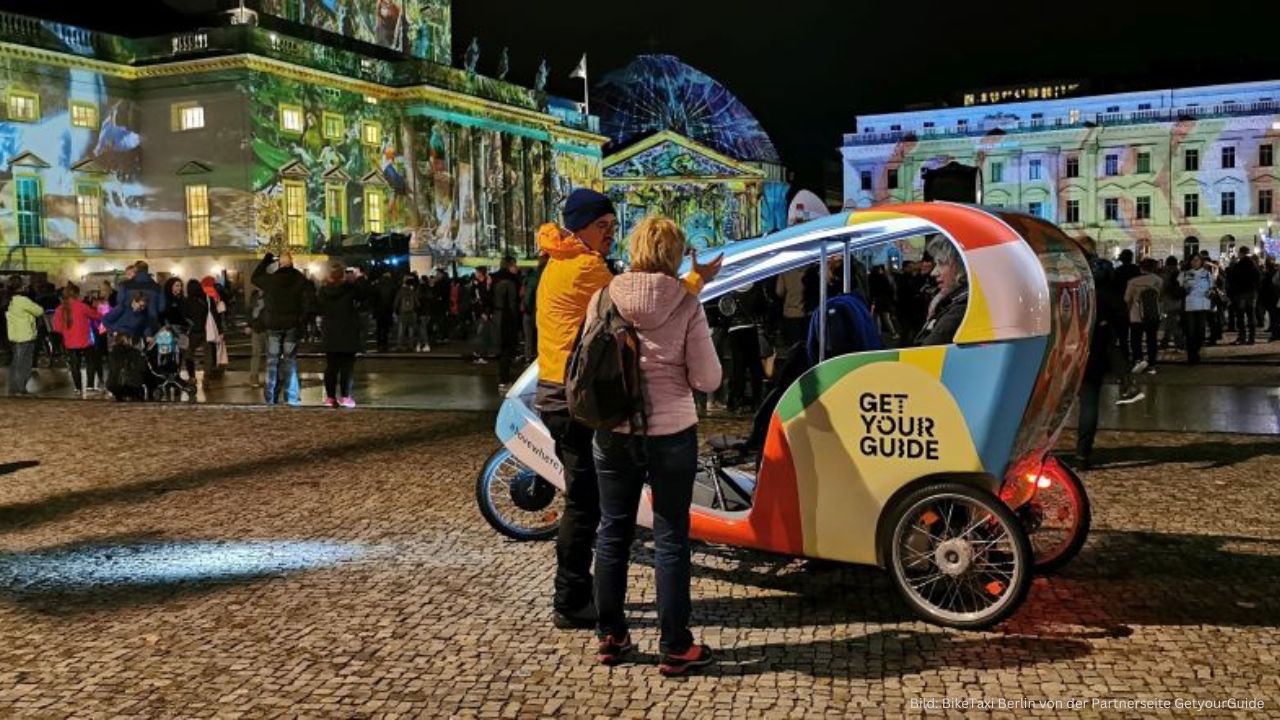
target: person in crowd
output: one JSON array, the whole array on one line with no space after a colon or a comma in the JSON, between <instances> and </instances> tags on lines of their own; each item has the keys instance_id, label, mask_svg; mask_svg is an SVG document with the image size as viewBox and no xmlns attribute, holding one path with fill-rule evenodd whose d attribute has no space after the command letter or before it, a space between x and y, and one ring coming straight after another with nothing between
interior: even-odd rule
<instances>
[{"instance_id":1,"label":"person in crowd","mask_svg":"<svg viewBox=\"0 0 1280 720\"><path fill-rule=\"evenodd\" d=\"M318 316L316 310L317 288L315 280L308 275L304 275L307 281L303 286L303 318L301 334L301 341L312 342L320 337L317 321Z\"/></svg>"},{"instance_id":2,"label":"person in crowd","mask_svg":"<svg viewBox=\"0 0 1280 720\"><path fill-rule=\"evenodd\" d=\"M1227 307L1225 288L1225 281L1219 265L1214 262L1208 250L1201 250L1200 255L1204 267L1209 273L1211 286L1209 294L1210 306L1206 319L1206 323L1208 330L1208 338L1205 344L1215 347L1222 339L1224 327L1224 317Z\"/></svg>"},{"instance_id":3,"label":"person in crowd","mask_svg":"<svg viewBox=\"0 0 1280 720\"><path fill-rule=\"evenodd\" d=\"M227 322L227 305L221 289L212 276L206 276L201 279L201 289L208 302L209 316L206 321L206 342L212 358L207 369L211 369L211 374L215 379L221 377L223 373L222 367L225 363L221 358L224 353L225 329ZM311 287L315 289L309 279L304 285L304 319L306 311L314 314L314 300L308 302L306 288ZM207 371L206 378L211 375Z\"/></svg>"},{"instance_id":4,"label":"person in crowd","mask_svg":"<svg viewBox=\"0 0 1280 720\"><path fill-rule=\"evenodd\" d=\"M524 348L524 362L534 362L537 357L537 345L536 302L537 288L549 257L546 253L539 253L537 268L525 276L522 289L521 308L523 316Z\"/></svg>"},{"instance_id":5,"label":"person in crowd","mask_svg":"<svg viewBox=\"0 0 1280 720\"><path fill-rule=\"evenodd\" d=\"M1135 385L1126 358L1119 347L1128 335L1127 311L1114 280L1114 268L1110 262L1097 257L1093 252L1093 244L1090 240L1085 247L1097 292L1098 303L1084 375L1080 389L1080 407L1077 429L1076 457L1078 469L1087 470L1092 467L1092 459L1098 423L1101 389L1108 373L1115 372L1120 376L1120 389L1117 405L1126 405L1140 401L1146 397Z\"/></svg>"},{"instance_id":6,"label":"person in crowd","mask_svg":"<svg viewBox=\"0 0 1280 720\"><path fill-rule=\"evenodd\" d=\"M1213 307L1210 295L1213 290L1213 278L1201 255L1192 255L1188 269L1181 274L1179 282L1185 292L1184 313L1186 320L1186 342L1189 365L1197 365L1200 361L1200 351L1205 342L1206 323Z\"/></svg>"},{"instance_id":7,"label":"person in crowd","mask_svg":"<svg viewBox=\"0 0 1280 720\"><path fill-rule=\"evenodd\" d=\"M915 339L915 346L950 345L961 324L967 309L969 290L965 268L958 252L947 238L935 234L926 247L928 254L936 268L937 291L929 305L922 329Z\"/></svg>"},{"instance_id":8,"label":"person in crowd","mask_svg":"<svg viewBox=\"0 0 1280 720\"><path fill-rule=\"evenodd\" d=\"M92 324L94 340L94 351L88 356L90 372L96 379L96 386L101 389L106 390L106 360L108 356L108 332L101 320L111 311L112 307L106 295L97 294L90 302L101 319Z\"/></svg>"},{"instance_id":9,"label":"person in crowd","mask_svg":"<svg viewBox=\"0 0 1280 720\"><path fill-rule=\"evenodd\" d=\"M444 345L450 342L453 329L453 319L456 315L452 289L453 285L447 272L442 268L436 270L433 288L434 296L432 311L437 333L436 337L438 345Z\"/></svg>"},{"instance_id":10,"label":"person in crowd","mask_svg":"<svg viewBox=\"0 0 1280 720\"><path fill-rule=\"evenodd\" d=\"M37 335L37 323L43 319L43 308L31 299L29 291L20 278L12 277L9 282L8 290L9 302L6 312L7 333L11 348L11 355L8 374L8 392L10 396L23 396L29 394L26 389L33 368Z\"/></svg>"},{"instance_id":11,"label":"person in crowd","mask_svg":"<svg viewBox=\"0 0 1280 720\"><path fill-rule=\"evenodd\" d=\"M493 292L492 281L487 267L481 266L476 269L471 280L470 291L471 302L470 309L474 322L475 333L474 340L476 348L474 362L478 364L486 364L486 357L492 356L494 330L493 325Z\"/></svg>"},{"instance_id":12,"label":"person in crowd","mask_svg":"<svg viewBox=\"0 0 1280 720\"><path fill-rule=\"evenodd\" d=\"M76 393L83 397L87 397L88 391L96 389L97 381L95 374L96 368L86 366L86 359L94 352L92 324L102 318L95 309L81 300L79 287L69 282L63 291L62 305L54 312L53 328L62 338L63 346L67 352L70 372ZM87 377L82 380L81 375L82 368L87 369Z\"/></svg>"},{"instance_id":13,"label":"person in crowd","mask_svg":"<svg viewBox=\"0 0 1280 720\"><path fill-rule=\"evenodd\" d=\"M182 314L184 326L187 330L188 353L185 359L189 381L192 387L197 386L197 377L195 369L195 356L199 353L203 355L203 369L206 382L212 378L216 365L217 321L213 319L213 308L200 281L193 278L187 282L186 293L182 300ZM209 331L211 322L214 323L215 334L211 337Z\"/></svg>"},{"instance_id":14,"label":"person in crowd","mask_svg":"<svg viewBox=\"0 0 1280 720\"><path fill-rule=\"evenodd\" d=\"M1185 346L1183 327L1183 307L1185 294L1179 281L1181 270L1178 259L1172 255L1166 259L1162 274L1162 283L1161 306L1163 324L1161 348L1172 348L1182 351Z\"/></svg>"},{"instance_id":15,"label":"person in crowd","mask_svg":"<svg viewBox=\"0 0 1280 720\"><path fill-rule=\"evenodd\" d=\"M110 307L114 307L115 304L116 292L109 280L103 280L99 290L99 295Z\"/></svg>"},{"instance_id":16,"label":"person in crowd","mask_svg":"<svg viewBox=\"0 0 1280 720\"><path fill-rule=\"evenodd\" d=\"M390 349L390 339L396 303L396 297L399 289L390 273L385 273L375 281L376 300L374 310L376 329L376 346L379 353L387 353Z\"/></svg>"},{"instance_id":17,"label":"person in crowd","mask_svg":"<svg viewBox=\"0 0 1280 720\"><path fill-rule=\"evenodd\" d=\"M725 319L732 369L729 385L728 408L730 412L754 413L755 408L763 398L763 366L761 360L760 333L759 324L765 308L765 300L762 290L758 285L752 284L725 295L732 310ZM746 396L748 377L750 381L750 401Z\"/></svg>"},{"instance_id":18,"label":"person in crowd","mask_svg":"<svg viewBox=\"0 0 1280 720\"><path fill-rule=\"evenodd\" d=\"M250 335L251 347L250 366L249 370L251 387L258 388L263 387L262 376L262 361L266 353L267 341L267 328L265 322L265 295L260 289L254 288L250 296L249 305L248 334Z\"/></svg>"},{"instance_id":19,"label":"person in crowd","mask_svg":"<svg viewBox=\"0 0 1280 720\"><path fill-rule=\"evenodd\" d=\"M499 340L499 390L505 393L513 380L513 367L518 347L521 324L519 291L520 279L517 273L517 264L514 257L508 256L503 258L499 271L492 276L492 293L493 315Z\"/></svg>"},{"instance_id":20,"label":"person in crowd","mask_svg":"<svg viewBox=\"0 0 1280 720\"><path fill-rule=\"evenodd\" d=\"M636 527L637 507L646 484L652 491L661 658L659 668L663 675L680 675L712 661L709 647L695 643L691 630L689 514L698 459L697 418L692 392L710 392L719 386L722 374L702 307L677 275L687 246L684 232L668 218L650 216L640 221L629 239L631 269L608 284L610 295L620 315L635 327L640 341L640 365L646 421L640 433L627 426L595 433L594 453L599 482L601 517L597 546L595 592L598 615L598 661L608 665L620 663L633 648L624 611L629 558ZM588 304L587 323L595 317L596 302Z\"/></svg>"},{"instance_id":21,"label":"person in crowd","mask_svg":"<svg viewBox=\"0 0 1280 720\"><path fill-rule=\"evenodd\" d=\"M147 297L147 310L151 315L151 323L158 323L160 316L164 309L165 301L162 288L153 278L150 273L148 264L140 259L132 267L132 276L121 284L120 289L125 299L130 299L138 292L144 293Z\"/></svg>"},{"instance_id":22,"label":"person in crowd","mask_svg":"<svg viewBox=\"0 0 1280 720\"><path fill-rule=\"evenodd\" d=\"M1129 357L1134 359L1132 373L1137 374L1145 371L1155 375L1157 358L1157 337L1160 320L1160 298L1164 283L1162 277L1157 274L1158 264L1154 258L1143 258L1139 264L1140 274L1129 281L1123 297L1129 314ZM1143 351L1145 338L1145 356Z\"/></svg>"},{"instance_id":23,"label":"person in crowd","mask_svg":"<svg viewBox=\"0 0 1280 720\"><path fill-rule=\"evenodd\" d=\"M346 271L344 264L333 260L328 266L328 274L317 295L317 307L322 319L322 346L326 356L324 375L325 396L323 402L326 407L355 408L356 404L354 397L354 368L357 355L365 349L362 325L362 308L368 300L362 287Z\"/></svg>"},{"instance_id":24,"label":"person in crowd","mask_svg":"<svg viewBox=\"0 0 1280 720\"><path fill-rule=\"evenodd\" d=\"M277 269L271 273L269 269L276 261L275 256L268 252L251 276L252 283L263 291L265 297L264 322L267 329L267 374L264 392L265 403L270 406L278 404L282 390L289 406L300 406L300 384L297 369L297 350L300 330L304 312L304 286L308 281L293 265L292 255L286 252L280 256Z\"/></svg>"},{"instance_id":25,"label":"person in crowd","mask_svg":"<svg viewBox=\"0 0 1280 720\"><path fill-rule=\"evenodd\" d=\"M892 279L885 265L878 265L873 268L868 280L871 306L878 323L881 336L885 338L893 338L898 337L898 331L895 320L897 314L895 304L895 291Z\"/></svg>"},{"instance_id":26,"label":"person in crowd","mask_svg":"<svg viewBox=\"0 0 1280 720\"><path fill-rule=\"evenodd\" d=\"M618 226L615 209L606 195L583 187L571 193L562 210L564 227L551 223L543 225L537 234L540 250L550 256L538 286L536 303L539 369L536 406L555 444L555 451L562 464L565 481L565 504L558 531L553 623L560 628L592 628L596 623L591 567L597 527L600 521L600 500L592 451L592 431L570 417L564 384L568 358L582 325L592 296L611 281L612 274L606 261ZM694 272L685 280L690 292L696 295L704 281L711 281L719 271L720 259L706 265L698 265L694 257Z\"/></svg>"},{"instance_id":27,"label":"person in crowd","mask_svg":"<svg viewBox=\"0 0 1280 720\"><path fill-rule=\"evenodd\" d=\"M152 295L146 290L135 290L127 297L127 301L116 306L103 319L103 325L109 332L124 336L135 343L150 339L158 328L157 315L151 312L150 305Z\"/></svg>"},{"instance_id":28,"label":"person in crowd","mask_svg":"<svg viewBox=\"0 0 1280 720\"><path fill-rule=\"evenodd\" d=\"M1259 305L1263 315L1266 319L1269 343L1280 341L1280 270L1274 257L1268 256L1265 261L1263 270L1262 279L1259 289Z\"/></svg>"},{"instance_id":29,"label":"person in crowd","mask_svg":"<svg viewBox=\"0 0 1280 720\"><path fill-rule=\"evenodd\" d=\"M415 304L418 320L417 341L413 349L416 352L431 352L430 342L432 337L434 318L434 310L433 305L434 301L433 278L421 278L416 287L416 300Z\"/></svg>"},{"instance_id":30,"label":"person in crowd","mask_svg":"<svg viewBox=\"0 0 1280 720\"><path fill-rule=\"evenodd\" d=\"M789 347L807 340L809 316L813 308L807 306L804 279L806 268L797 268L780 274L776 279L775 293L781 304L783 338Z\"/></svg>"},{"instance_id":31,"label":"person in crowd","mask_svg":"<svg viewBox=\"0 0 1280 720\"><path fill-rule=\"evenodd\" d=\"M412 277L406 277L397 291L394 302L396 326L396 346L401 350L415 350L418 345L416 337L418 325L417 302L417 280Z\"/></svg>"},{"instance_id":32,"label":"person in crowd","mask_svg":"<svg viewBox=\"0 0 1280 720\"><path fill-rule=\"evenodd\" d=\"M1227 286L1232 313L1233 324L1237 332L1236 345L1251 345L1255 343L1257 326L1256 307L1261 279L1261 273L1252 256L1249 246L1241 246L1238 251L1238 259L1225 272Z\"/></svg>"},{"instance_id":33,"label":"person in crowd","mask_svg":"<svg viewBox=\"0 0 1280 720\"><path fill-rule=\"evenodd\" d=\"M158 322L162 325L168 325L176 331L185 332L189 329L184 310L185 300L183 283L181 279L175 276L167 279L163 285L162 294L165 299L164 308L158 315Z\"/></svg>"}]
</instances>

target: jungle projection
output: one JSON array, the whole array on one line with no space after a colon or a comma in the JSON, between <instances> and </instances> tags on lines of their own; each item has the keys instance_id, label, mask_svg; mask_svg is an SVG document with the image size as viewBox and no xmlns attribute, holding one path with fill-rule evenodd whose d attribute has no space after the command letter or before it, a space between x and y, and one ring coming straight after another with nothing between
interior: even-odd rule
<instances>
[{"instance_id":1,"label":"jungle projection","mask_svg":"<svg viewBox=\"0 0 1280 720\"><path fill-rule=\"evenodd\" d=\"M451 0L261 0L262 12L406 53L444 65L451 63Z\"/></svg>"}]
</instances>

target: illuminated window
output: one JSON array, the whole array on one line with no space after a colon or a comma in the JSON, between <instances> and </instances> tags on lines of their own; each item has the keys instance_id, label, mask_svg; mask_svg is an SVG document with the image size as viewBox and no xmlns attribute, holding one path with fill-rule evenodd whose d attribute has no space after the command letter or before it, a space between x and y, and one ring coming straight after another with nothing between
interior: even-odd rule
<instances>
[{"instance_id":1,"label":"illuminated window","mask_svg":"<svg viewBox=\"0 0 1280 720\"><path fill-rule=\"evenodd\" d=\"M1235 169L1236 154L1236 150L1234 146L1226 146L1221 149L1221 165L1222 169Z\"/></svg>"},{"instance_id":2,"label":"illuminated window","mask_svg":"<svg viewBox=\"0 0 1280 720\"><path fill-rule=\"evenodd\" d=\"M346 233L347 221L347 191L345 185L333 184L326 187L325 202L326 224L330 238L342 236Z\"/></svg>"},{"instance_id":3,"label":"illuminated window","mask_svg":"<svg viewBox=\"0 0 1280 720\"><path fill-rule=\"evenodd\" d=\"M1066 158L1065 175L1068 178L1075 178L1079 177L1079 158L1074 156Z\"/></svg>"},{"instance_id":4,"label":"illuminated window","mask_svg":"<svg viewBox=\"0 0 1280 720\"><path fill-rule=\"evenodd\" d=\"M995 183L999 183L1003 182L1003 162L991 162L989 168L990 182Z\"/></svg>"},{"instance_id":5,"label":"illuminated window","mask_svg":"<svg viewBox=\"0 0 1280 720\"><path fill-rule=\"evenodd\" d=\"M1065 223L1080 223L1080 206L1078 200L1066 200Z\"/></svg>"},{"instance_id":6,"label":"illuminated window","mask_svg":"<svg viewBox=\"0 0 1280 720\"><path fill-rule=\"evenodd\" d=\"M1264 144L1259 146L1259 166L1264 167L1268 167L1272 166L1274 161L1273 157L1274 149L1272 144Z\"/></svg>"},{"instance_id":7,"label":"illuminated window","mask_svg":"<svg viewBox=\"0 0 1280 720\"><path fill-rule=\"evenodd\" d=\"M1225 216L1232 216L1236 214L1236 196L1234 192L1223 192L1220 197L1220 215Z\"/></svg>"},{"instance_id":8,"label":"illuminated window","mask_svg":"<svg viewBox=\"0 0 1280 720\"><path fill-rule=\"evenodd\" d=\"M862 191L871 191L873 187L873 181L871 172L867 170L860 171L860 187Z\"/></svg>"},{"instance_id":9,"label":"illuminated window","mask_svg":"<svg viewBox=\"0 0 1280 720\"><path fill-rule=\"evenodd\" d=\"M1273 190L1269 189L1262 189L1258 191L1257 214L1262 215L1270 215L1273 211Z\"/></svg>"},{"instance_id":10,"label":"illuminated window","mask_svg":"<svg viewBox=\"0 0 1280 720\"><path fill-rule=\"evenodd\" d=\"M1186 149L1184 152L1184 171L1199 171L1199 153L1197 149Z\"/></svg>"},{"instance_id":11,"label":"illuminated window","mask_svg":"<svg viewBox=\"0 0 1280 720\"><path fill-rule=\"evenodd\" d=\"M1199 193L1188 193L1183 196L1184 214L1187 217L1198 217L1199 213Z\"/></svg>"},{"instance_id":12,"label":"illuminated window","mask_svg":"<svg viewBox=\"0 0 1280 720\"><path fill-rule=\"evenodd\" d=\"M77 220L81 245L85 247L96 247L101 245L102 235L101 210L101 193L100 188L94 185L79 185L77 189Z\"/></svg>"},{"instance_id":13,"label":"illuminated window","mask_svg":"<svg viewBox=\"0 0 1280 720\"><path fill-rule=\"evenodd\" d=\"M40 111L40 103L38 94L22 91L10 90L7 96L8 118L15 121L32 122L39 119Z\"/></svg>"},{"instance_id":14,"label":"illuminated window","mask_svg":"<svg viewBox=\"0 0 1280 720\"><path fill-rule=\"evenodd\" d=\"M94 129L98 128L98 114L97 107L91 103L74 101L70 103L70 116L72 126L76 127Z\"/></svg>"},{"instance_id":15,"label":"illuminated window","mask_svg":"<svg viewBox=\"0 0 1280 720\"><path fill-rule=\"evenodd\" d=\"M1031 202L1028 206L1028 211L1032 216L1039 217L1044 217L1043 202Z\"/></svg>"},{"instance_id":16,"label":"illuminated window","mask_svg":"<svg viewBox=\"0 0 1280 720\"><path fill-rule=\"evenodd\" d=\"M364 203L365 231L369 233L381 233L385 231L384 215L385 211L385 194L380 188L366 188L364 192Z\"/></svg>"},{"instance_id":17,"label":"illuminated window","mask_svg":"<svg viewBox=\"0 0 1280 720\"><path fill-rule=\"evenodd\" d=\"M204 184L187 185L185 190L186 202L186 217L188 245L194 247L208 247L210 243L210 216L208 192L208 186Z\"/></svg>"},{"instance_id":18,"label":"illuminated window","mask_svg":"<svg viewBox=\"0 0 1280 720\"><path fill-rule=\"evenodd\" d=\"M1069 110L1068 117L1068 124L1078 124L1080 121L1080 110L1073 109Z\"/></svg>"},{"instance_id":19,"label":"illuminated window","mask_svg":"<svg viewBox=\"0 0 1280 720\"><path fill-rule=\"evenodd\" d=\"M345 134L345 119L341 115L326 112L323 116L323 134L326 139L342 139Z\"/></svg>"},{"instance_id":20,"label":"illuminated window","mask_svg":"<svg viewBox=\"0 0 1280 720\"><path fill-rule=\"evenodd\" d=\"M380 146L382 139L382 128L381 124L375 121L363 121L361 124L361 140L364 144L374 146Z\"/></svg>"},{"instance_id":21,"label":"illuminated window","mask_svg":"<svg viewBox=\"0 0 1280 720\"><path fill-rule=\"evenodd\" d=\"M1139 152L1136 156L1136 172L1139 174L1147 174L1151 172L1151 156L1149 152Z\"/></svg>"},{"instance_id":22,"label":"illuminated window","mask_svg":"<svg viewBox=\"0 0 1280 720\"><path fill-rule=\"evenodd\" d=\"M1135 219L1140 220L1149 220L1151 216L1151 200L1150 196L1140 196L1136 198L1135 213Z\"/></svg>"},{"instance_id":23,"label":"illuminated window","mask_svg":"<svg viewBox=\"0 0 1280 720\"><path fill-rule=\"evenodd\" d=\"M28 246L37 246L43 244L43 209L41 185L40 180L34 177L19 177L16 181L16 195L17 221L19 245Z\"/></svg>"},{"instance_id":24,"label":"illuminated window","mask_svg":"<svg viewBox=\"0 0 1280 720\"><path fill-rule=\"evenodd\" d=\"M171 126L174 131L185 131L201 129L205 126L204 108L196 102L189 102L185 103L177 103L171 106Z\"/></svg>"},{"instance_id":25,"label":"illuminated window","mask_svg":"<svg viewBox=\"0 0 1280 720\"><path fill-rule=\"evenodd\" d=\"M898 169L896 168L891 168L887 170L887 188L891 190L898 189L899 182Z\"/></svg>"},{"instance_id":26,"label":"illuminated window","mask_svg":"<svg viewBox=\"0 0 1280 720\"><path fill-rule=\"evenodd\" d=\"M306 187L302 182L294 181L286 181L284 185L284 206L286 243L291 247L306 247L307 243L306 210Z\"/></svg>"},{"instance_id":27,"label":"illuminated window","mask_svg":"<svg viewBox=\"0 0 1280 720\"><path fill-rule=\"evenodd\" d=\"M1028 176L1030 180L1040 180L1042 176L1042 161L1038 159L1033 159L1029 161L1028 170Z\"/></svg>"},{"instance_id":28,"label":"illuminated window","mask_svg":"<svg viewBox=\"0 0 1280 720\"><path fill-rule=\"evenodd\" d=\"M1104 220L1109 221L1119 221L1119 198L1106 198L1104 201Z\"/></svg>"},{"instance_id":29,"label":"illuminated window","mask_svg":"<svg viewBox=\"0 0 1280 720\"><path fill-rule=\"evenodd\" d=\"M279 121L280 129L284 132L297 134L301 134L304 130L304 113L302 107L295 105L281 105L279 109Z\"/></svg>"}]
</instances>

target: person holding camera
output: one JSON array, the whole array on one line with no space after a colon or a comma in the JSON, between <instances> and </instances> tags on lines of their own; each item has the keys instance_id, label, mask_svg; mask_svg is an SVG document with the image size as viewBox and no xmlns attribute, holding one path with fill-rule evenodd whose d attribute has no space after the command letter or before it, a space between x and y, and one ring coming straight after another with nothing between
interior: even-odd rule
<instances>
[{"instance_id":1,"label":"person holding camera","mask_svg":"<svg viewBox=\"0 0 1280 720\"><path fill-rule=\"evenodd\" d=\"M294 267L292 255L286 251L278 259L271 253L266 254L251 276L252 284L263 292L264 299L263 322L267 332L267 373L264 394L265 403L270 406L277 405L283 389L288 404L294 407L301 406L299 379L297 369L297 349L305 311L305 285L309 282L303 274ZM276 264L274 272L269 269Z\"/></svg>"}]
</instances>

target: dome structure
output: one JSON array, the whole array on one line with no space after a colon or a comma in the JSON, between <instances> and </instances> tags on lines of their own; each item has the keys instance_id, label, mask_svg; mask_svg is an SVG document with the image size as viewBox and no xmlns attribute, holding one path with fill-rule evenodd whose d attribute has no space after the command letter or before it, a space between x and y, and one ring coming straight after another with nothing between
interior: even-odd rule
<instances>
[{"instance_id":1,"label":"dome structure","mask_svg":"<svg viewBox=\"0 0 1280 720\"><path fill-rule=\"evenodd\" d=\"M775 146L754 115L727 89L713 78L670 55L640 55L625 67L608 73L599 84L593 96L594 108L601 118L603 132L611 138L617 148L657 132L670 130L738 160L781 164Z\"/></svg>"}]
</instances>

